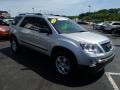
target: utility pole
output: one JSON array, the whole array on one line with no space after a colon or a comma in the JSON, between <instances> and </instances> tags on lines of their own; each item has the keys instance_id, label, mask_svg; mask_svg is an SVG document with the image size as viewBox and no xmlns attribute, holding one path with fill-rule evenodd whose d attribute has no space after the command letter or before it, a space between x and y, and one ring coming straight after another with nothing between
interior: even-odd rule
<instances>
[{"instance_id":1,"label":"utility pole","mask_svg":"<svg viewBox=\"0 0 120 90\"><path fill-rule=\"evenodd\" d=\"M39 11L41 13L42 13L40 9Z\"/></svg>"},{"instance_id":2,"label":"utility pole","mask_svg":"<svg viewBox=\"0 0 120 90\"><path fill-rule=\"evenodd\" d=\"M88 5L89 9L89 14L91 11L91 5Z\"/></svg>"},{"instance_id":3,"label":"utility pole","mask_svg":"<svg viewBox=\"0 0 120 90\"><path fill-rule=\"evenodd\" d=\"M11 16L10 12L11 14L11 10L9 8L8 15L9 19Z\"/></svg>"},{"instance_id":4,"label":"utility pole","mask_svg":"<svg viewBox=\"0 0 120 90\"><path fill-rule=\"evenodd\" d=\"M91 5L88 5L89 11L89 15L91 11ZM90 24L90 16L89 18L89 26Z\"/></svg>"},{"instance_id":5,"label":"utility pole","mask_svg":"<svg viewBox=\"0 0 120 90\"><path fill-rule=\"evenodd\" d=\"M34 8L32 8L32 12L34 13Z\"/></svg>"}]
</instances>

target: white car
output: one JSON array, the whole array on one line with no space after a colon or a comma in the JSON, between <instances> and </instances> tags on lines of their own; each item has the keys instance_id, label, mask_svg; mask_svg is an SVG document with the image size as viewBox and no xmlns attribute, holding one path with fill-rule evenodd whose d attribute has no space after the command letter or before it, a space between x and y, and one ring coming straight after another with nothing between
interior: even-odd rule
<instances>
[{"instance_id":1,"label":"white car","mask_svg":"<svg viewBox=\"0 0 120 90\"><path fill-rule=\"evenodd\" d=\"M99 22L101 23L97 23L94 28L97 30L101 30L104 29L104 22Z\"/></svg>"},{"instance_id":2,"label":"white car","mask_svg":"<svg viewBox=\"0 0 120 90\"><path fill-rule=\"evenodd\" d=\"M115 30L115 29L120 27L120 22L118 21L111 21L110 23L106 23L104 26L104 30L107 31L111 32Z\"/></svg>"}]
</instances>

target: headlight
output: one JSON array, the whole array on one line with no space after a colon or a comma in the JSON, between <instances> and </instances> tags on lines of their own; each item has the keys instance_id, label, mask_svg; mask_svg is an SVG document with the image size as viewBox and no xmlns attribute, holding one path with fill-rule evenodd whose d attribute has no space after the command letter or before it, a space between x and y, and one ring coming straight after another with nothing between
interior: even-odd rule
<instances>
[{"instance_id":1,"label":"headlight","mask_svg":"<svg viewBox=\"0 0 120 90\"><path fill-rule=\"evenodd\" d=\"M95 44L82 43L80 44L82 48L87 54L92 55L98 54L102 53L102 50Z\"/></svg>"}]
</instances>

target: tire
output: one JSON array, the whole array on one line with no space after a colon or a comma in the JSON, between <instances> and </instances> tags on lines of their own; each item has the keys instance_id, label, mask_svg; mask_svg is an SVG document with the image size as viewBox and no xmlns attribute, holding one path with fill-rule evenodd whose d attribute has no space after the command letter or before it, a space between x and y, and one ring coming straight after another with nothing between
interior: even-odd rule
<instances>
[{"instance_id":1,"label":"tire","mask_svg":"<svg viewBox=\"0 0 120 90\"><path fill-rule=\"evenodd\" d=\"M56 69L57 74L63 77L67 77L70 76L75 73L75 72L77 68L76 69L77 63L74 61L76 61L74 57L72 57L74 56L70 54L70 53L62 51L56 53L55 52L53 56L55 71Z\"/></svg>"},{"instance_id":2,"label":"tire","mask_svg":"<svg viewBox=\"0 0 120 90\"><path fill-rule=\"evenodd\" d=\"M116 36L120 36L120 31L117 29L113 29L112 32L113 35Z\"/></svg>"},{"instance_id":3,"label":"tire","mask_svg":"<svg viewBox=\"0 0 120 90\"><path fill-rule=\"evenodd\" d=\"M14 37L13 36L10 40L11 44L11 51L16 54L20 53L20 45L18 43L17 39Z\"/></svg>"},{"instance_id":4,"label":"tire","mask_svg":"<svg viewBox=\"0 0 120 90\"><path fill-rule=\"evenodd\" d=\"M104 30L104 26L102 26L101 25L100 30Z\"/></svg>"},{"instance_id":5,"label":"tire","mask_svg":"<svg viewBox=\"0 0 120 90\"><path fill-rule=\"evenodd\" d=\"M117 34L116 30L114 29L112 29L111 32L113 35Z\"/></svg>"},{"instance_id":6,"label":"tire","mask_svg":"<svg viewBox=\"0 0 120 90\"><path fill-rule=\"evenodd\" d=\"M102 31L105 33L107 33L107 30L103 29Z\"/></svg>"},{"instance_id":7,"label":"tire","mask_svg":"<svg viewBox=\"0 0 120 90\"><path fill-rule=\"evenodd\" d=\"M120 36L120 31L118 31L118 35Z\"/></svg>"}]
</instances>

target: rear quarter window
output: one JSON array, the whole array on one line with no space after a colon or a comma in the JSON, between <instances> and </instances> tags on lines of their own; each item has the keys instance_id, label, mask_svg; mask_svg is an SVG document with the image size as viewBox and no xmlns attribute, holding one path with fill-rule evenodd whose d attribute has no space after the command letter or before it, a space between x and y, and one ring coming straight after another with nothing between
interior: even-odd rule
<instances>
[{"instance_id":1,"label":"rear quarter window","mask_svg":"<svg viewBox=\"0 0 120 90\"><path fill-rule=\"evenodd\" d=\"M120 25L120 23L113 23L113 25Z\"/></svg>"},{"instance_id":2,"label":"rear quarter window","mask_svg":"<svg viewBox=\"0 0 120 90\"><path fill-rule=\"evenodd\" d=\"M15 17L14 22L13 20L13 25L17 25L22 18L22 16L19 16Z\"/></svg>"}]
</instances>

